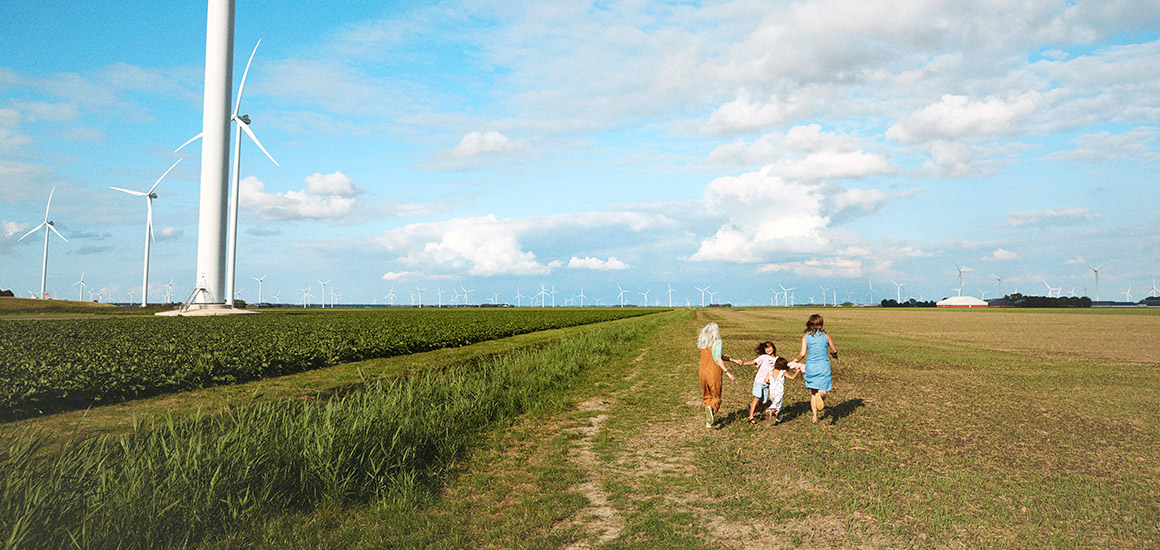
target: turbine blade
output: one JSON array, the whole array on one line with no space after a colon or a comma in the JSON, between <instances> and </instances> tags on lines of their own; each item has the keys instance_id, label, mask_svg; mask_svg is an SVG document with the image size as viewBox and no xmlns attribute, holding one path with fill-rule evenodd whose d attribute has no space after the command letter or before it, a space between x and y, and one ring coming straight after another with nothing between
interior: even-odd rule
<instances>
[{"instance_id":1,"label":"turbine blade","mask_svg":"<svg viewBox=\"0 0 1160 550\"><path fill-rule=\"evenodd\" d=\"M111 189L127 193L132 195L139 196L147 196L147 193L136 191L115 187L110 186L110 190Z\"/></svg>"},{"instance_id":2,"label":"turbine blade","mask_svg":"<svg viewBox=\"0 0 1160 550\"><path fill-rule=\"evenodd\" d=\"M163 173L151 188L147 194L152 194L153 192L166 175L171 171L183 160L179 158L173 165Z\"/></svg>"},{"instance_id":3,"label":"turbine blade","mask_svg":"<svg viewBox=\"0 0 1160 550\"><path fill-rule=\"evenodd\" d=\"M243 90L250 66L255 55L259 45L260 45L261 39L259 39L255 46L247 63L241 80L239 85L233 116L236 118L239 112L241 99Z\"/></svg>"},{"instance_id":4,"label":"turbine blade","mask_svg":"<svg viewBox=\"0 0 1160 550\"><path fill-rule=\"evenodd\" d=\"M63 237L59 231L55 229L56 228L52 225L50 224L46 226L54 233L59 237L66 242L68 242L66 238Z\"/></svg>"},{"instance_id":5,"label":"turbine blade","mask_svg":"<svg viewBox=\"0 0 1160 550\"><path fill-rule=\"evenodd\" d=\"M176 149L175 150L176 153L186 146L202 137L203 133L199 132L198 134L191 138Z\"/></svg>"},{"instance_id":6,"label":"turbine blade","mask_svg":"<svg viewBox=\"0 0 1160 550\"><path fill-rule=\"evenodd\" d=\"M40 229L46 225L46 222L37 226L33 229L29 231L21 237L19 238L17 242L21 241L22 240L28 236L36 232Z\"/></svg>"},{"instance_id":7,"label":"turbine blade","mask_svg":"<svg viewBox=\"0 0 1160 550\"><path fill-rule=\"evenodd\" d=\"M50 191L50 195L47 202L46 209L45 222L47 222L49 217L49 211L51 203L52 198L55 191L55 185Z\"/></svg>"},{"instance_id":8,"label":"turbine blade","mask_svg":"<svg viewBox=\"0 0 1160 550\"><path fill-rule=\"evenodd\" d=\"M272 156L262 145L258 140L254 134L249 128L247 124L239 121L238 124L239 126L261 150L276 166L280 166L277 162Z\"/></svg>"}]
</instances>

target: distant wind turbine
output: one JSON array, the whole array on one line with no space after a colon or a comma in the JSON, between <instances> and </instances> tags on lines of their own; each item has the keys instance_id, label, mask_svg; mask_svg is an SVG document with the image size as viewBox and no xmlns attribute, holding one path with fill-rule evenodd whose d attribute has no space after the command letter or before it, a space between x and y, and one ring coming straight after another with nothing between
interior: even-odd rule
<instances>
[{"instance_id":1,"label":"distant wind turbine","mask_svg":"<svg viewBox=\"0 0 1160 550\"><path fill-rule=\"evenodd\" d=\"M468 304L468 300L467 298L469 293L474 291L474 289L467 289L461 285L461 289L463 290L463 305L467 305Z\"/></svg>"},{"instance_id":2,"label":"distant wind turbine","mask_svg":"<svg viewBox=\"0 0 1160 550\"><path fill-rule=\"evenodd\" d=\"M642 295L643 299L643 306L646 307L648 306L648 300L647 302L648 295L651 291L651 289L648 290L642 293L638 292L638 293Z\"/></svg>"},{"instance_id":3,"label":"distant wind turbine","mask_svg":"<svg viewBox=\"0 0 1160 550\"><path fill-rule=\"evenodd\" d=\"M395 305L394 302L396 296L393 290L393 284L389 292L386 296L387 300L388 299L391 306Z\"/></svg>"},{"instance_id":4,"label":"distant wind turbine","mask_svg":"<svg viewBox=\"0 0 1160 550\"><path fill-rule=\"evenodd\" d=\"M1103 269L1108 265L1104 264L1097 268L1087 267L1094 272L1095 276L1095 287L1096 301L1100 301L1099 286L1098 287L1099 276L1099 271Z\"/></svg>"},{"instance_id":5,"label":"distant wind turbine","mask_svg":"<svg viewBox=\"0 0 1160 550\"><path fill-rule=\"evenodd\" d=\"M578 299L579 297L580 303L580 307L584 307L584 301L586 297L584 293L583 287L582 287L580 292L577 296Z\"/></svg>"},{"instance_id":6,"label":"distant wind turbine","mask_svg":"<svg viewBox=\"0 0 1160 550\"><path fill-rule=\"evenodd\" d=\"M998 292L1000 297L1004 296L1002 288L1002 282L1003 278L999 276L992 274L991 273L990 277L998 281Z\"/></svg>"},{"instance_id":7,"label":"distant wind turbine","mask_svg":"<svg viewBox=\"0 0 1160 550\"><path fill-rule=\"evenodd\" d=\"M422 291L426 289L422 288L418 288L417 286L416 290L418 291L418 307L422 309Z\"/></svg>"},{"instance_id":8,"label":"distant wind turbine","mask_svg":"<svg viewBox=\"0 0 1160 550\"><path fill-rule=\"evenodd\" d=\"M958 282L958 295L962 297L963 275L965 273L974 272L972 268L961 266L954 264L958 272L957 280Z\"/></svg>"},{"instance_id":9,"label":"distant wind turbine","mask_svg":"<svg viewBox=\"0 0 1160 550\"><path fill-rule=\"evenodd\" d=\"M666 293L668 296L668 307L672 308L672 293L676 290L670 285L672 284L667 284L668 289Z\"/></svg>"},{"instance_id":10,"label":"distant wind turbine","mask_svg":"<svg viewBox=\"0 0 1160 550\"><path fill-rule=\"evenodd\" d=\"M721 292L720 290L716 291L708 290L707 291L709 295L710 305L714 304L713 300L715 295Z\"/></svg>"},{"instance_id":11,"label":"distant wind turbine","mask_svg":"<svg viewBox=\"0 0 1160 550\"><path fill-rule=\"evenodd\" d=\"M521 307L521 299L528 297L522 295L519 289L519 287L517 287L517 291L515 297L515 298L517 302L516 307Z\"/></svg>"},{"instance_id":12,"label":"distant wind turbine","mask_svg":"<svg viewBox=\"0 0 1160 550\"><path fill-rule=\"evenodd\" d=\"M705 294L707 290L712 286L710 285L709 285L704 288L702 288L694 286L694 288L701 292L701 307L705 307Z\"/></svg>"},{"instance_id":13,"label":"distant wind turbine","mask_svg":"<svg viewBox=\"0 0 1160 550\"><path fill-rule=\"evenodd\" d=\"M1122 293L1126 296L1125 297L1127 302L1131 302L1132 300L1131 293L1130 295L1131 286L1129 286L1125 292Z\"/></svg>"},{"instance_id":14,"label":"distant wind turbine","mask_svg":"<svg viewBox=\"0 0 1160 550\"><path fill-rule=\"evenodd\" d=\"M83 301L83 295L85 288L84 275L83 270L79 280L72 285L80 285L79 290L78 301Z\"/></svg>"},{"instance_id":15,"label":"distant wind turbine","mask_svg":"<svg viewBox=\"0 0 1160 550\"><path fill-rule=\"evenodd\" d=\"M51 204L52 197L56 187L52 187L46 206L45 217L44 221L21 237L17 241L17 243L42 228L45 228L44 249L42 267L42 274L39 299L45 298L45 290L47 267L49 232L55 233L59 237L67 243L67 239L63 237L54 226L54 222L49 219L49 211Z\"/></svg>"},{"instance_id":16,"label":"distant wind turbine","mask_svg":"<svg viewBox=\"0 0 1160 550\"><path fill-rule=\"evenodd\" d=\"M322 296L321 307L324 308L326 307L326 285L330 283L330 279L324 282L319 280L318 282L322 285Z\"/></svg>"},{"instance_id":17,"label":"distant wind turbine","mask_svg":"<svg viewBox=\"0 0 1160 550\"><path fill-rule=\"evenodd\" d=\"M1160 296L1160 290L1158 290L1156 285L1156 281L1154 278L1152 288L1149 293L1149 297L1151 297Z\"/></svg>"},{"instance_id":18,"label":"distant wind turbine","mask_svg":"<svg viewBox=\"0 0 1160 550\"><path fill-rule=\"evenodd\" d=\"M624 294L630 291L626 289L622 288L618 282L617 285L619 292L617 298L621 303L621 307L624 307L625 303L624 302Z\"/></svg>"},{"instance_id":19,"label":"distant wind turbine","mask_svg":"<svg viewBox=\"0 0 1160 550\"><path fill-rule=\"evenodd\" d=\"M437 286L437 307L441 308L442 307L441 298L442 294L446 292L441 289L442 288Z\"/></svg>"},{"instance_id":20,"label":"distant wind turbine","mask_svg":"<svg viewBox=\"0 0 1160 550\"><path fill-rule=\"evenodd\" d=\"M896 302L900 304L902 302L901 297L901 292L902 284L896 282L892 280L891 279L892 284L896 284L896 291L897 293Z\"/></svg>"},{"instance_id":21,"label":"distant wind turbine","mask_svg":"<svg viewBox=\"0 0 1160 550\"><path fill-rule=\"evenodd\" d=\"M268 274L261 277L251 277L259 283L258 307L260 307L262 300L262 293L263 283L264 279L268 276Z\"/></svg>"},{"instance_id":22,"label":"distant wind turbine","mask_svg":"<svg viewBox=\"0 0 1160 550\"><path fill-rule=\"evenodd\" d=\"M153 213L152 202L157 196L155 190L163 179L171 171L183 160L179 158L174 164L169 167L153 185L148 192L134 191L117 187L110 187L111 189L129 194L146 198L147 206L147 211L145 235L144 260L142 290L142 298L141 307L146 307L148 296L148 277L150 257L150 243L155 239L153 228Z\"/></svg>"}]
</instances>

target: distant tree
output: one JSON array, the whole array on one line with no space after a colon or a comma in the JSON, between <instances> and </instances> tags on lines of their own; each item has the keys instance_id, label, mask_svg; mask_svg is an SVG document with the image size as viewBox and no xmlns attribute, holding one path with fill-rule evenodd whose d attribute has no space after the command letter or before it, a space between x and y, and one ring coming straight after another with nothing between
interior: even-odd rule
<instances>
[{"instance_id":1,"label":"distant tree","mask_svg":"<svg viewBox=\"0 0 1160 550\"><path fill-rule=\"evenodd\" d=\"M9 290L0 290L0 297L14 297L14 295L13 291Z\"/></svg>"}]
</instances>

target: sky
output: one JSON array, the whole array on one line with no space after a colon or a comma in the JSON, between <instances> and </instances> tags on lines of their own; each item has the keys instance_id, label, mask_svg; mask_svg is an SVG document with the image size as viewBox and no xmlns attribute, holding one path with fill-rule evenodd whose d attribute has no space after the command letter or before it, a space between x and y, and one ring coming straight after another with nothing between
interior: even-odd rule
<instances>
[{"instance_id":1,"label":"sky","mask_svg":"<svg viewBox=\"0 0 1160 550\"><path fill-rule=\"evenodd\" d=\"M878 301L885 298L939 299L961 293L994 299L1002 293L1096 295L1095 267L1101 299L1140 300L1160 281L1160 217L1155 206L1160 162L1160 4L1153 0L924 2L875 0L675 2L242 2L236 5L234 87L259 39L240 108L277 166L247 141L242 148L237 275L238 298L255 302L261 276L265 301L300 302L307 287L317 304L325 280L338 303L413 303L456 303L529 303L527 296L556 288L555 304L601 303L770 305L784 286L796 303ZM140 299L146 201L109 187L147 191L173 163L182 160L156 188L150 272L150 300L187 297L196 276L200 143L173 150L201 130L206 4L204 2L7 2L0 6L0 286L22 296L39 291L44 233L17 240L40 223L52 189L51 218L67 241L50 238L46 291L56 298Z\"/></svg>"}]
</instances>

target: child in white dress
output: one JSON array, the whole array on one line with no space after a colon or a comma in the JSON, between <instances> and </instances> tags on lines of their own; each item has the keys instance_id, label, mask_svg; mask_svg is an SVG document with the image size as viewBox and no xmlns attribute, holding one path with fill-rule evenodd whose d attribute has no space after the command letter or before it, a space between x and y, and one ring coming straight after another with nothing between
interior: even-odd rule
<instances>
[{"instance_id":1,"label":"child in white dress","mask_svg":"<svg viewBox=\"0 0 1160 550\"><path fill-rule=\"evenodd\" d=\"M784 389L784 381L787 379L795 379L801 371L785 359L778 357L773 363L772 368L766 379L769 389L769 394L771 401L770 407L766 410L767 417L772 418L775 424L780 423L780 411L783 405Z\"/></svg>"}]
</instances>

